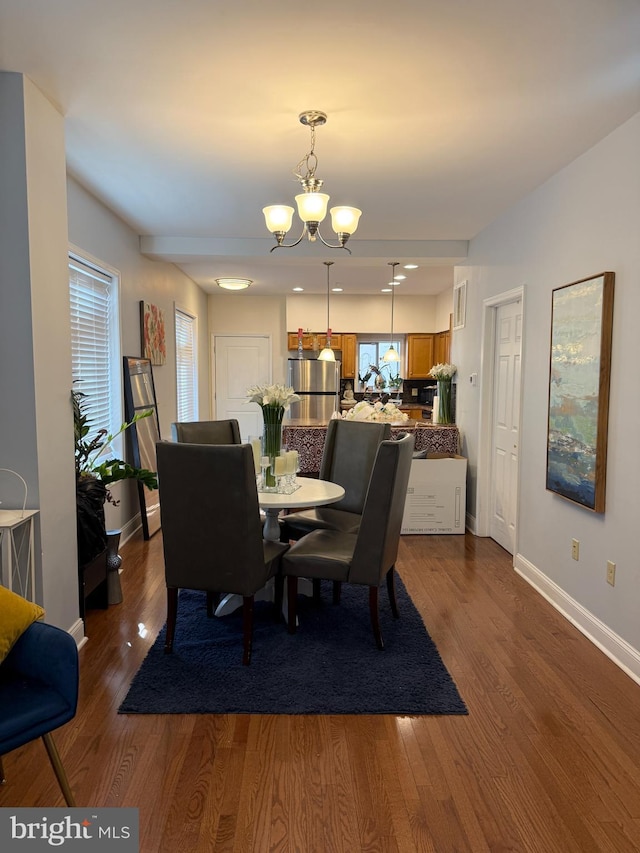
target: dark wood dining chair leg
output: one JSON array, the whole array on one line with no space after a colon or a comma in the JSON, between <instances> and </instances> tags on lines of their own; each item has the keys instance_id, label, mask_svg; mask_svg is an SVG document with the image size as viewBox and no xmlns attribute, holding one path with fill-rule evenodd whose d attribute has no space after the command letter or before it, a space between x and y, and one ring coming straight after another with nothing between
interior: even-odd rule
<instances>
[{"instance_id":1,"label":"dark wood dining chair leg","mask_svg":"<svg viewBox=\"0 0 640 853\"><path fill-rule=\"evenodd\" d=\"M68 807L76 807L76 803L68 781L67 776L61 761L54 741L51 733L47 733L41 736L45 746L53 769Z\"/></svg>"},{"instance_id":2,"label":"dark wood dining chair leg","mask_svg":"<svg viewBox=\"0 0 640 853\"><path fill-rule=\"evenodd\" d=\"M243 636L244 640L243 661L243 665L249 665L251 660L253 624L253 614L254 596L243 596Z\"/></svg>"},{"instance_id":3,"label":"dark wood dining chair leg","mask_svg":"<svg viewBox=\"0 0 640 853\"><path fill-rule=\"evenodd\" d=\"M397 601L395 591L395 570L393 565L387 573L386 578L388 595L393 617L398 620L400 614L397 605Z\"/></svg>"},{"instance_id":4,"label":"dark wood dining chair leg","mask_svg":"<svg viewBox=\"0 0 640 853\"><path fill-rule=\"evenodd\" d=\"M379 650L384 650L384 644L381 632L379 621L378 594L378 586L369 586L369 597L370 613L373 632L376 643Z\"/></svg>"},{"instance_id":5,"label":"dark wood dining chair leg","mask_svg":"<svg viewBox=\"0 0 640 853\"><path fill-rule=\"evenodd\" d=\"M342 583L339 581L333 581L333 595L332 600L334 605L340 605L341 595Z\"/></svg>"},{"instance_id":6,"label":"dark wood dining chair leg","mask_svg":"<svg viewBox=\"0 0 640 853\"><path fill-rule=\"evenodd\" d=\"M287 578L287 586L288 606L287 610L288 632L290 634L296 634L296 604L298 585L298 578L290 574Z\"/></svg>"},{"instance_id":7,"label":"dark wood dining chair leg","mask_svg":"<svg viewBox=\"0 0 640 853\"><path fill-rule=\"evenodd\" d=\"M220 594L216 592L207 591L207 617L212 618L220 602Z\"/></svg>"},{"instance_id":8,"label":"dark wood dining chair leg","mask_svg":"<svg viewBox=\"0 0 640 853\"><path fill-rule=\"evenodd\" d=\"M172 587L167 589L167 624L164 650L165 654L171 653L173 649L177 615L178 595L179 589Z\"/></svg>"},{"instance_id":9,"label":"dark wood dining chair leg","mask_svg":"<svg viewBox=\"0 0 640 853\"><path fill-rule=\"evenodd\" d=\"M282 574L278 573L274 579L274 618L276 621L280 621L282 614L283 601L284 577Z\"/></svg>"}]
</instances>

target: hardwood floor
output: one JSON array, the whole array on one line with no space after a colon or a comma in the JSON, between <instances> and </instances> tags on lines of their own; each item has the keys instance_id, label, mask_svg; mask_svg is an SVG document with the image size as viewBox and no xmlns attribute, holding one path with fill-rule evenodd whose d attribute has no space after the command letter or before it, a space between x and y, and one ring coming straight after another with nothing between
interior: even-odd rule
<instances>
[{"instance_id":1,"label":"hardwood floor","mask_svg":"<svg viewBox=\"0 0 640 853\"><path fill-rule=\"evenodd\" d=\"M139 807L142 853L190 851L319 851L394 851L558 853L631 853L640 849L640 688L514 573L509 555L491 540L457 536L402 536L398 569L467 705L469 716L397 718L389 716L117 716L117 708L165 617L161 533L148 542L132 541L122 548L124 603L104 611L88 611L88 643L81 651L81 699L77 717L55 735L78 805ZM40 740L4 757L8 783L0 791L0 807L64 805Z\"/></svg>"}]
</instances>

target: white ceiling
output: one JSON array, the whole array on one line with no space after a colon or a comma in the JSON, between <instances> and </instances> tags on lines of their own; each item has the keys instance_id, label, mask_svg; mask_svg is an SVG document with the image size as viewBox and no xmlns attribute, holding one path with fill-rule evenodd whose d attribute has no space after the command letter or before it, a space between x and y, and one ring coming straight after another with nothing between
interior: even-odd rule
<instances>
[{"instance_id":1,"label":"white ceiling","mask_svg":"<svg viewBox=\"0 0 640 853\"><path fill-rule=\"evenodd\" d=\"M216 291L215 277L242 276L255 280L247 295L287 292L296 284L318 293L326 292L325 259L333 260L332 283L351 293L376 293L388 281L388 261L420 263L397 291L406 294L438 293L452 285L452 263L465 256L467 242L499 214L640 110L640 1L631 0L398 0L394 3L330 0L309 6L289 0L164 0L0 0L0 69L25 73L61 110L65 118L69 172L141 234L144 253L174 262L207 290ZM318 172L333 204L351 204L363 210L359 229L349 243L353 256L304 241L296 248L268 252L275 241L265 229L261 207L274 202L290 203L299 188L291 172L309 148L309 130L298 122L298 114L310 108L328 113L327 124L317 129ZM327 240L333 237L328 220L320 229ZM289 238L297 239L300 230L295 221Z\"/></svg>"}]
</instances>

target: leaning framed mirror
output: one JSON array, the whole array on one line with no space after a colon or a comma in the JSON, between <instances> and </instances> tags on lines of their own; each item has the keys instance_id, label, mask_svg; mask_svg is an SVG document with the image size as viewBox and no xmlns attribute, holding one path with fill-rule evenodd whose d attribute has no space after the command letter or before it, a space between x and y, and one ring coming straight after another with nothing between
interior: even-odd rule
<instances>
[{"instance_id":1,"label":"leaning framed mirror","mask_svg":"<svg viewBox=\"0 0 640 853\"><path fill-rule=\"evenodd\" d=\"M156 454L156 444L160 439L159 421L151 361L146 358L123 356L125 411L127 421L132 420L136 414L151 409L152 415L138 421L127 431L130 436L133 462L136 467L142 467L153 471L157 471ZM148 539L161 528L159 490L149 490L145 484L138 482L141 519L144 539Z\"/></svg>"}]
</instances>

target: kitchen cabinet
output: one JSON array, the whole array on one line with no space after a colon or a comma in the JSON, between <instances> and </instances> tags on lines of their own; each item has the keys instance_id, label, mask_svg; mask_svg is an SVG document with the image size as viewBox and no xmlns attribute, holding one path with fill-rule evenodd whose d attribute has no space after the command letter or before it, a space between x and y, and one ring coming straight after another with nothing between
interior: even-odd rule
<instances>
[{"instance_id":1,"label":"kitchen cabinet","mask_svg":"<svg viewBox=\"0 0 640 853\"><path fill-rule=\"evenodd\" d=\"M438 332L435 336L434 349L434 363L438 364L445 363L449 363L450 359L450 334L449 330Z\"/></svg>"},{"instance_id":2,"label":"kitchen cabinet","mask_svg":"<svg viewBox=\"0 0 640 853\"><path fill-rule=\"evenodd\" d=\"M355 378L357 374L357 338L355 334L341 334L342 366L342 378Z\"/></svg>"},{"instance_id":3,"label":"kitchen cabinet","mask_svg":"<svg viewBox=\"0 0 640 853\"><path fill-rule=\"evenodd\" d=\"M326 343L326 333L305 332L303 335L303 351L310 351L314 349L314 336L317 340L318 351L324 348ZM297 351L298 343L298 338L297 333L287 333L287 349L290 351ZM331 348L340 350L342 346L342 336L339 334L332 334L331 339Z\"/></svg>"},{"instance_id":4,"label":"kitchen cabinet","mask_svg":"<svg viewBox=\"0 0 640 853\"><path fill-rule=\"evenodd\" d=\"M425 379L429 377L429 373L434 363L435 334L407 334L407 379Z\"/></svg>"}]
</instances>

